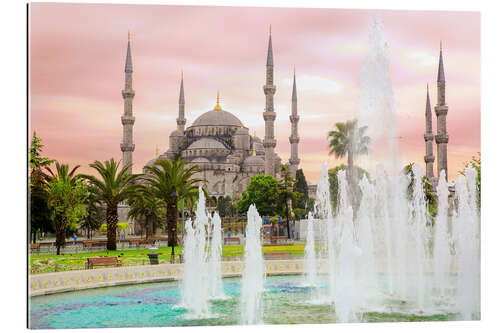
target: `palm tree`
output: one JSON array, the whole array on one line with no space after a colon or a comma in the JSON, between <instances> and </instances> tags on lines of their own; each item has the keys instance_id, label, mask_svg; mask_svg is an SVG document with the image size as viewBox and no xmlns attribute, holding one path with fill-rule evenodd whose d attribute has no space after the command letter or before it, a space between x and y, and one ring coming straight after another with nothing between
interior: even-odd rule
<instances>
[{"instance_id":1,"label":"palm tree","mask_svg":"<svg viewBox=\"0 0 500 333\"><path fill-rule=\"evenodd\" d=\"M150 186L141 185L135 194L130 198L128 202L130 209L128 213L128 217L138 220L144 220L146 225L146 239L149 239L153 233L153 226L158 225L162 218L162 214L164 214L165 207L164 202L155 196L152 191Z\"/></svg>"},{"instance_id":2,"label":"palm tree","mask_svg":"<svg viewBox=\"0 0 500 333\"><path fill-rule=\"evenodd\" d=\"M291 213L293 214L292 208L301 195L300 193L293 190L295 181L290 174L288 166L281 164L280 167L280 178L278 187L279 189L279 201L285 208L285 212L287 228L287 235L290 240L290 229L289 218Z\"/></svg>"},{"instance_id":3,"label":"palm tree","mask_svg":"<svg viewBox=\"0 0 500 333\"><path fill-rule=\"evenodd\" d=\"M52 218L55 222L57 255L60 255L60 248L65 245L66 231L68 226L76 222L86 215L85 203L88 192L87 188L81 179L81 175L74 175L79 166L76 166L69 172L69 166L64 164L59 164L56 160L56 172L53 172L49 167L45 167L47 173L43 175L47 182L48 198L48 206L51 211Z\"/></svg>"},{"instance_id":4,"label":"palm tree","mask_svg":"<svg viewBox=\"0 0 500 333\"><path fill-rule=\"evenodd\" d=\"M103 162L97 161L89 165L99 173L101 179L88 175L83 176L89 181L92 186L92 190L96 200L106 206L107 242L107 250L116 250L116 226L118 222L118 204L132 197L140 186L134 183L141 175L133 175L128 173L131 166L130 164L126 165L119 171L120 162L117 163L113 158L102 163Z\"/></svg>"},{"instance_id":5,"label":"palm tree","mask_svg":"<svg viewBox=\"0 0 500 333\"><path fill-rule=\"evenodd\" d=\"M192 177L201 170L197 165L189 166L185 166L188 162L179 158L174 161L163 159L157 160L153 166L146 166L147 174L143 177L151 187L152 193L158 198L164 202L167 208L166 215L168 234L168 244L171 248L171 260L173 261L175 257L175 247L177 244L177 229L178 201L184 199L191 200L199 184L202 180Z\"/></svg>"},{"instance_id":6,"label":"palm tree","mask_svg":"<svg viewBox=\"0 0 500 333\"><path fill-rule=\"evenodd\" d=\"M347 177L351 183L353 179L354 167L354 155L368 154L368 146L370 142L370 138L365 135L368 126L357 128L357 120L351 120L344 123L339 122L335 124L336 129L333 130L328 133L329 141L329 155L334 154L336 158L342 158L347 154L348 162Z\"/></svg>"}]
</instances>

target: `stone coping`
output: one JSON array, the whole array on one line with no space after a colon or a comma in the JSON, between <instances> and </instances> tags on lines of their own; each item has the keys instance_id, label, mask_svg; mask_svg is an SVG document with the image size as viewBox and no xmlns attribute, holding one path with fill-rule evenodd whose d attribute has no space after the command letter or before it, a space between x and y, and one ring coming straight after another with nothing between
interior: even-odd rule
<instances>
[{"instance_id":1,"label":"stone coping","mask_svg":"<svg viewBox=\"0 0 500 333\"><path fill-rule=\"evenodd\" d=\"M29 276L29 296L35 296L88 289L130 284L181 280L183 275L183 264L161 264L157 265L147 265L92 269L39 274ZM264 260L266 275L287 274L302 274L304 271L304 259L293 259L291 260ZM229 262L221 262L222 268L222 275L224 278L241 276L244 268L244 261L233 261ZM321 272L323 266L320 262L319 269Z\"/></svg>"}]
</instances>

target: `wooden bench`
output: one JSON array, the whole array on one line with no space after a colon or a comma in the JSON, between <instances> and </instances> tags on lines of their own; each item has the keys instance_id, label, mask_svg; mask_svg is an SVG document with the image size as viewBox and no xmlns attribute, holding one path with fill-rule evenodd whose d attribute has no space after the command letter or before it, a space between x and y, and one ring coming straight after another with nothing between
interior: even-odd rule
<instances>
[{"instance_id":1,"label":"wooden bench","mask_svg":"<svg viewBox=\"0 0 500 333\"><path fill-rule=\"evenodd\" d=\"M129 244L132 245L136 245L136 247L139 247L141 245L153 245L155 244L155 240L153 239L129 239Z\"/></svg>"},{"instance_id":2,"label":"wooden bench","mask_svg":"<svg viewBox=\"0 0 500 333\"><path fill-rule=\"evenodd\" d=\"M288 252L274 252L270 253L265 253L264 255L264 259L277 260L283 260L290 259L292 258L290 253Z\"/></svg>"},{"instance_id":3,"label":"wooden bench","mask_svg":"<svg viewBox=\"0 0 500 333\"><path fill-rule=\"evenodd\" d=\"M83 242L83 246L87 248L89 247L100 246L105 246L107 241L103 240L85 240L81 242Z\"/></svg>"},{"instance_id":4,"label":"wooden bench","mask_svg":"<svg viewBox=\"0 0 500 333\"><path fill-rule=\"evenodd\" d=\"M224 244L226 245L230 244L234 244L239 245L240 243L240 238L236 237L229 237L231 238L225 237L224 240Z\"/></svg>"},{"instance_id":5,"label":"wooden bench","mask_svg":"<svg viewBox=\"0 0 500 333\"><path fill-rule=\"evenodd\" d=\"M121 266L121 262L119 261L117 257L94 257L92 258L87 258L87 262L86 266L87 269L91 269L96 266Z\"/></svg>"},{"instance_id":6,"label":"wooden bench","mask_svg":"<svg viewBox=\"0 0 500 333\"><path fill-rule=\"evenodd\" d=\"M293 244L293 240L288 238L287 236L272 236L271 239L271 243L276 244Z\"/></svg>"},{"instance_id":7,"label":"wooden bench","mask_svg":"<svg viewBox=\"0 0 500 333\"><path fill-rule=\"evenodd\" d=\"M32 253L36 250L38 252L40 252L40 243L36 243L34 244L30 244L30 249Z\"/></svg>"}]
</instances>

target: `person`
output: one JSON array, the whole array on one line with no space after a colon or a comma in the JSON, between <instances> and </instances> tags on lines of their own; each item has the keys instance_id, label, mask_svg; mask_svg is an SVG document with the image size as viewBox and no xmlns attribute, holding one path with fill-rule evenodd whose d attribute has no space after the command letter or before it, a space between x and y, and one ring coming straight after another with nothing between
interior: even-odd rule
<instances>
[{"instance_id":1,"label":"person","mask_svg":"<svg viewBox=\"0 0 500 333\"><path fill-rule=\"evenodd\" d=\"M77 235L75 233L73 236L73 240L76 244L77 239Z\"/></svg>"}]
</instances>

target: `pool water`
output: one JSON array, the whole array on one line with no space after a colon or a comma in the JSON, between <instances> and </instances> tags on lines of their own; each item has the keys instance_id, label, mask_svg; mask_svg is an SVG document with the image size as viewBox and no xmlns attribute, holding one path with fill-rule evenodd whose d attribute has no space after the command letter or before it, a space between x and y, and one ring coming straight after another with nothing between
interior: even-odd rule
<instances>
[{"instance_id":1,"label":"pool water","mask_svg":"<svg viewBox=\"0 0 500 333\"><path fill-rule=\"evenodd\" d=\"M178 306L180 299L179 282L164 282L110 287L34 297L30 298L30 327L37 329L64 328L134 327L191 326L224 325L238 325L241 321L239 298L241 282L239 278L224 279L224 291L230 298L223 300L211 301L211 318L193 319L189 317L186 310ZM263 297L263 324L296 324L331 323L335 322L335 310L329 303L311 302L313 294L321 293L324 286L314 291L302 286L304 278L300 276L271 276L266 279ZM382 310L378 312L367 312L363 314L361 321L366 322L454 320L456 316L451 313L431 314L418 316L397 310L389 312Z\"/></svg>"}]
</instances>

